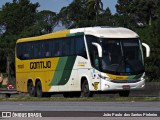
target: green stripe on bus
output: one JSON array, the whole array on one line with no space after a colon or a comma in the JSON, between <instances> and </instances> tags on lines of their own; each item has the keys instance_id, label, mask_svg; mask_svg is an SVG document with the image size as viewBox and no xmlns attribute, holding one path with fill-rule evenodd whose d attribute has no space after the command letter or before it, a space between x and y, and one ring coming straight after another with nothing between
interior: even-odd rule
<instances>
[{"instance_id":1,"label":"green stripe on bus","mask_svg":"<svg viewBox=\"0 0 160 120\"><path fill-rule=\"evenodd\" d=\"M75 36L84 35L84 32L79 32L77 33L72 33L65 35L68 37Z\"/></svg>"},{"instance_id":2,"label":"green stripe on bus","mask_svg":"<svg viewBox=\"0 0 160 120\"><path fill-rule=\"evenodd\" d=\"M68 37L75 36L75 34L67 34L66 36Z\"/></svg>"},{"instance_id":3,"label":"green stripe on bus","mask_svg":"<svg viewBox=\"0 0 160 120\"><path fill-rule=\"evenodd\" d=\"M55 71L54 75L50 84L50 86L54 85L58 85L59 81L60 81L63 74L63 71L65 67L67 59L69 58L67 57L61 57L63 58L59 58L58 64Z\"/></svg>"},{"instance_id":4,"label":"green stripe on bus","mask_svg":"<svg viewBox=\"0 0 160 120\"><path fill-rule=\"evenodd\" d=\"M60 71L64 70L68 57L60 57L58 63L58 67L57 65L56 71Z\"/></svg>"},{"instance_id":5,"label":"green stripe on bus","mask_svg":"<svg viewBox=\"0 0 160 120\"><path fill-rule=\"evenodd\" d=\"M68 81L70 77L73 67L73 66L75 62L76 57L74 56L70 57L64 57L60 58L59 63L58 61L58 65L55 72L52 80L50 84L48 85L52 86L61 85L65 85Z\"/></svg>"},{"instance_id":6,"label":"green stripe on bus","mask_svg":"<svg viewBox=\"0 0 160 120\"><path fill-rule=\"evenodd\" d=\"M84 32L78 32L77 31L76 36L79 35L84 35Z\"/></svg>"},{"instance_id":7,"label":"green stripe on bus","mask_svg":"<svg viewBox=\"0 0 160 120\"><path fill-rule=\"evenodd\" d=\"M58 85L65 85L69 80L73 67L73 66L75 62L76 57L74 56L70 57L69 56L64 70L63 73L62 77Z\"/></svg>"}]
</instances>

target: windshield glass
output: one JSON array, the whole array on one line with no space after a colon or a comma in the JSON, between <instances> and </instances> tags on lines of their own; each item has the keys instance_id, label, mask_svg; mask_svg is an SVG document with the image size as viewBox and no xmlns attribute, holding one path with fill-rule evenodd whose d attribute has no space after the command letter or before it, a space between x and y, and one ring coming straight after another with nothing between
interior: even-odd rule
<instances>
[{"instance_id":1,"label":"windshield glass","mask_svg":"<svg viewBox=\"0 0 160 120\"><path fill-rule=\"evenodd\" d=\"M102 71L103 72L105 72L113 74L121 74L119 75L128 74L138 74L144 72L144 67L142 50L140 40L137 38L126 38L122 39L116 38L117 39L109 38L100 38L92 36L86 36L87 44L88 46L91 63L93 67ZM96 47L91 44L94 42L95 42L101 45L103 54L101 64L100 63L100 59L98 59L98 52ZM101 65L103 66L100 66Z\"/></svg>"},{"instance_id":2,"label":"windshield glass","mask_svg":"<svg viewBox=\"0 0 160 120\"><path fill-rule=\"evenodd\" d=\"M139 73L144 71L143 60L142 55L142 51L140 45L141 47L140 41L136 38L134 39L101 39L102 47L103 51L102 64L102 69L103 71L107 71L117 73Z\"/></svg>"}]
</instances>

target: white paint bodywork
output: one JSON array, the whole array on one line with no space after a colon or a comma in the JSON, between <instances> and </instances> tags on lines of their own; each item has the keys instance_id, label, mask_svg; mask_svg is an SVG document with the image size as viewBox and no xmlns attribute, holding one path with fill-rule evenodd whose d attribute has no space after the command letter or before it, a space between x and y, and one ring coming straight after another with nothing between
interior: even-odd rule
<instances>
[{"instance_id":1,"label":"white paint bodywork","mask_svg":"<svg viewBox=\"0 0 160 120\"><path fill-rule=\"evenodd\" d=\"M137 38L139 37L138 34L129 29L121 27L88 27L86 28L71 29L70 32L71 33L84 32L85 35L91 35L102 38Z\"/></svg>"},{"instance_id":2,"label":"white paint bodywork","mask_svg":"<svg viewBox=\"0 0 160 120\"><path fill-rule=\"evenodd\" d=\"M87 43L85 37L85 35L92 35L101 38L136 38L140 37L134 32L133 31L126 28L118 27L114 28L108 27L90 27L86 28L70 29L70 34L78 33L83 32L84 34L84 39L86 50L87 55L88 59L86 59L80 56L77 56L73 69L70 76L69 80L66 85L60 86L52 86L50 90L50 92L54 91L55 92L59 92L59 91L63 92L74 91L81 91L81 78L84 77L87 79L89 86L90 91L106 91L119 90L123 90L122 86L128 84L126 85L130 85L131 89L138 89L143 88L143 85L145 85L145 80L142 80L136 83L115 83L108 81L110 80L100 78L99 75L104 75L102 76L109 77L105 74L107 73L103 73L93 68L90 61L90 57L88 51ZM98 85L98 89L95 90L93 83L99 83Z\"/></svg>"}]
</instances>

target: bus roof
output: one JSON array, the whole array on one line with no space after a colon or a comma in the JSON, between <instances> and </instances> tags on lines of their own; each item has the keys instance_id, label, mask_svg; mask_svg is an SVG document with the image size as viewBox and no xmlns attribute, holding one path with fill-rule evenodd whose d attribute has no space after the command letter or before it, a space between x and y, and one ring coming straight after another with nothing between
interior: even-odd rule
<instances>
[{"instance_id":1,"label":"bus roof","mask_svg":"<svg viewBox=\"0 0 160 120\"><path fill-rule=\"evenodd\" d=\"M73 36L77 34L75 33L84 33L86 35L91 35L102 38L137 38L139 37L138 34L129 29L121 27L108 27L104 26L106 27L93 27L79 28L67 30L64 30L52 33L39 36L35 37L24 38L17 40L17 44L19 42L23 42L32 41L48 39L55 38L59 38L69 36Z\"/></svg>"},{"instance_id":2,"label":"bus roof","mask_svg":"<svg viewBox=\"0 0 160 120\"><path fill-rule=\"evenodd\" d=\"M103 26L105 27L93 27L83 28L71 29L70 32L71 33L84 32L84 34L89 35L93 35L97 37L108 38L137 38L139 37L138 34L129 29L121 27L109 27Z\"/></svg>"}]
</instances>

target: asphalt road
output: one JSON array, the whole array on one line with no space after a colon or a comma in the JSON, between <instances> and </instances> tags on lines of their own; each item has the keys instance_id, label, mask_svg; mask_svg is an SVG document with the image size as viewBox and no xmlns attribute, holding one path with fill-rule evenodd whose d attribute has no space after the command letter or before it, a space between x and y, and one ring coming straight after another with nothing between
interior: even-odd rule
<instances>
[{"instance_id":1,"label":"asphalt road","mask_svg":"<svg viewBox=\"0 0 160 120\"><path fill-rule=\"evenodd\" d=\"M9 101L7 102L0 102L0 111L160 111L160 102L65 102L43 101L29 102L31 101L23 102L15 102Z\"/></svg>"},{"instance_id":2,"label":"asphalt road","mask_svg":"<svg viewBox=\"0 0 160 120\"><path fill-rule=\"evenodd\" d=\"M32 102L26 101L28 102L16 102L10 101L6 102L0 102L0 111L13 111L22 112L26 111L31 112L38 112L42 113L46 111L55 111L59 112L57 116L61 116L53 119L59 120L61 119L68 120L75 120L75 118L76 117L72 117L62 118L69 114L73 115L71 114L79 114L77 113L71 112L71 113L68 111L77 111L82 112L81 114L76 120L104 120L107 118L105 117L101 117L97 118L97 117L90 118L95 115L96 117L96 113L100 112L101 113L97 115L103 116L103 112L102 113L99 111L104 111L106 113L112 111L114 112L119 111L141 111L145 112L154 111L160 111L160 102L57 102L51 101L53 102L45 101L41 102L41 101ZM120 120L124 119L131 120L135 118L133 117L128 118L118 117L110 117L106 119L109 120ZM51 113L45 112L49 114L46 115L52 116L52 117L48 117L44 119L46 120L49 120L54 118L52 118L55 113L53 112L49 112ZM84 118L85 117L83 113L83 111L88 111L87 114L91 114L91 116ZM135 116L136 120L142 120L145 118L140 117L136 118ZM43 120L44 118L34 118L34 120ZM14 120L18 120L22 118L13 118L11 119ZM154 120L158 120L157 116L152 119ZM10 120L11 118L5 118L5 120ZM23 118L25 120L29 119L33 120L30 118ZM149 117L148 120L151 120L151 117Z\"/></svg>"}]
</instances>

